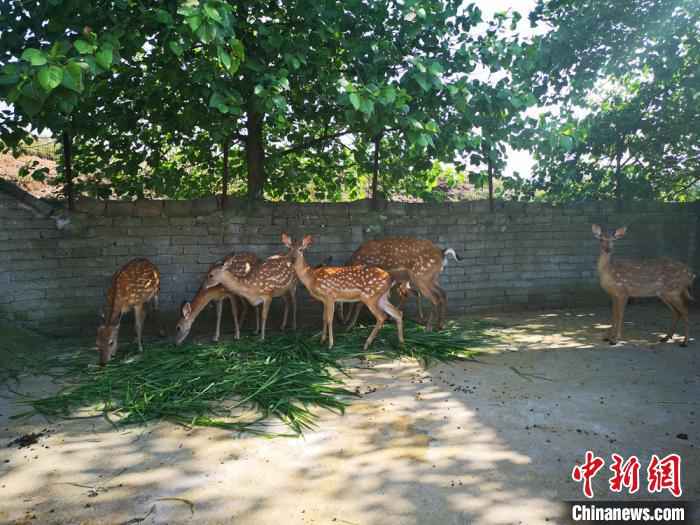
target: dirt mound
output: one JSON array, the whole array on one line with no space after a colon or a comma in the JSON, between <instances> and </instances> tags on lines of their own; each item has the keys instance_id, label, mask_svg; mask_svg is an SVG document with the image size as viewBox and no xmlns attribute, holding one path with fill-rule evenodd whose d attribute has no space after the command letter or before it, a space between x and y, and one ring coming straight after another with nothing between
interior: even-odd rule
<instances>
[{"instance_id":1,"label":"dirt mound","mask_svg":"<svg viewBox=\"0 0 700 525\"><path fill-rule=\"evenodd\" d=\"M50 182L57 174L55 161L32 155L22 155L16 158L9 154L0 154L0 178L11 181L21 188L37 198L60 198L60 187L52 186ZM32 166L35 161L37 163L34 169L42 168L44 167L48 168L48 174L45 181L37 181L28 176L23 177L19 175L20 169L24 166Z\"/></svg>"}]
</instances>

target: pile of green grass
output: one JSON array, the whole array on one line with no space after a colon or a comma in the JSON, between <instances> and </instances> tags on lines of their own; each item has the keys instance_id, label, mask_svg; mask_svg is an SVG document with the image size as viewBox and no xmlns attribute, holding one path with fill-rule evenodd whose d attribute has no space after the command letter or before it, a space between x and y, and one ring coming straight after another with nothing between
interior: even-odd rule
<instances>
[{"instance_id":1,"label":"pile of green grass","mask_svg":"<svg viewBox=\"0 0 700 525\"><path fill-rule=\"evenodd\" d=\"M361 351L370 328L359 328L349 333L338 333L333 350L321 344L317 334L273 334L263 343L254 335L226 343L176 346L169 344L148 344L144 353L120 351L114 360L102 368L95 366L96 352L81 351L54 355L28 368L32 372L52 376L63 386L59 392L48 397L24 400L31 408L30 413L39 413L49 417L71 417L78 409L91 408L102 412L107 419L118 425L141 423L164 419L191 426L209 426L240 430L264 432L264 422L270 415L280 419L295 433L314 427L315 407L342 412L353 393L344 387L343 378L356 358L380 359L415 358L425 363L471 358L491 338L486 334L489 324L474 322L466 326L451 325L442 332L426 332L421 326L410 324L405 329L405 345L398 345L395 326L385 326L367 354ZM242 417L241 412L252 408L258 413L257 418Z\"/></svg>"}]
</instances>

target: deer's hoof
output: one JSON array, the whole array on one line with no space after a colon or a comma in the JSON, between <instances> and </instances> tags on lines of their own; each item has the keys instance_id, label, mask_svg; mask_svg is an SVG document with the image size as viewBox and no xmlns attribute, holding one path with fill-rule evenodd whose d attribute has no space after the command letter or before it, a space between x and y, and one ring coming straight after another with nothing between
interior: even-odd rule
<instances>
[{"instance_id":1,"label":"deer's hoof","mask_svg":"<svg viewBox=\"0 0 700 525\"><path fill-rule=\"evenodd\" d=\"M686 341L682 341L680 344L680 346L685 348L686 347L688 346L688 342Z\"/></svg>"},{"instance_id":2,"label":"deer's hoof","mask_svg":"<svg viewBox=\"0 0 700 525\"><path fill-rule=\"evenodd\" d=\"M217 343L219 342L219 338L217 337L213 337L212 340L212 342Z\"/></svg>"}]
</instances>

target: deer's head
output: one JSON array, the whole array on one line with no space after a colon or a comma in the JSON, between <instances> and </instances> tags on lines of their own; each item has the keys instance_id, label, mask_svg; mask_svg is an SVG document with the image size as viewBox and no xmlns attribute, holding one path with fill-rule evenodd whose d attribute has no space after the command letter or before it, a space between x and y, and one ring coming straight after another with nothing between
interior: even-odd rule
<instances>
[{"instance_id":1,"label":"deer's head","mask_svg":"<svg viewBox=\"0 0 700 525\"><path fill-rule=\"evenodd\" d=\"M187 337L191 329L194 319L191 303L187 302L184 302L181 307L181 316L176 325L175 344L180 345Z\"/></svg>"},{"instance_id":2,"label":"deer's head","mask_svg":"<svg viewBox=\"0 0 700 525\"><path fill-rule=\"evenodd\" d=\"M626 225L611 232L604 232L600 226L596 224L592 225L592 230L594 237L598 239L600 242L601 251L605 253L611 253L614 242L624 237L626 230Z\"/></svg>"},{"instance_id":3,"label":"deer's head","mask_svg":"<svg viewBox=\"0 0 700 525\"><path fill-rule=\"evenodd\" d=\"M295 262L299 259L303 259L303 252L312 244L313 240L310 234L303 237L302 241L294 241L288 234L284 233L282 235L282 243L289 248L290 251L289 254L292 261Z\"/></svg>"},{"instance_id":4,"label":"deer's head","mask_svg":"<svg viewBox=\"0 0 700 525\"><path fill-rule=\"evenodd\" d=\"M114 326L107 324L103 324L97 328L97 335L96 342L98 350L100 354L100 365L103 366L107 364L114 355L116 353L118 341L118 337L120 325L118 324Z\"/></svg>"}]
</instances>

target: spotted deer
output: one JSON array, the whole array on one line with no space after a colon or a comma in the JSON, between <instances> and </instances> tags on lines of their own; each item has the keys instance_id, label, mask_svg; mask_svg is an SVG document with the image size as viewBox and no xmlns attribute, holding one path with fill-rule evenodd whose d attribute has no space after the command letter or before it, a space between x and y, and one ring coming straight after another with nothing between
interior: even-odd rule
<instances>
[{"instance_id":1,"label":"spotted deer","mask_svg":"<svg viewBox=\"0 0 700 525\"><path fill-rule=\"evenodd\" d=\"M272 298L277 297L282 297L291 303L292 315L292 326L296 330L296 288L298 283L289 254L271 256L255 267L250 267L245 275L241 277L237 277L229 271L233 264L233 260L229 257L223 262L212 267L209 272L204 287L211 288L222 284L228 291L246 299L253 306L262 305L261 326L261 340L265 339L266 323ZM285 308L281 329L286 327L288 315L288 308Z\"/></svg>"},{"instance_id":2,"label":"spotted deer","mask_svg":"<svg viewBox=\"0 0 700 525\"><path fill-rule=\"evenodd\" d=\"M627 227L622 227L610 233L604 233L599 225L595 224L592 227L593 234L600 242L600 253L597 266L601 286L612 298L612 325L605 339L612 345L621 339L625 307L629 298L656 296L670 308L673 316L672 326L661 341L667 341L673 338L679 319L683 319L685 326L684 338L679 345L686 347L689 339L688 301L692 299L689 291L695 276L686 264L665 257L652 259L612 260L611 256L614 242L624 237Z\"/></svg>"},{"instance_id":3,"label":"spotted deer","mask_svg":"<svg viewBox=\"0 0 700 525\"><path fill-rule=\"evenodd\" d=\"M336 302L360 302L366 305L378 321L364 344L365 351L369 347L389 315L397 322L399 342L404 343L402 313L389 302L392 279L389 273L380 268L362 265L337 267L327 266L314 269L306 262L304 252L312 243L312 238L309 234L296 244L285 232L282 236L282 242L289 247L294 269L298 278L304 285L312 296L324 304L322 343L328 338L329 349L334 346L333 321Z\"/></svg>"},{"instance_id":4,"label":"spotted deer","mask_svg":"<svg viewBox=\"0 0 700 525\"><path fill-rule=\"evenodd\" d=\"M194 322L206 306L212 301L216 301L217 320L213 341L218 342L220 338L220 330L223 306L223 302L228 299L231 305L236 339L240 339L240 327L243 323L247 307L247 301L241 301L242 311L239 316L238 302L240 298L230 292L222 285L207 288L204 282L191 302L184 302L181 307L181 316L176 326L175 344L179 345L187 338ZM243 277L253 268L260 264L260 260L254 253L246 252L235 254L230 254L231 264L229 272L238 277ZM256 333L259 329L259 314L256 308L256 322L258 326ZM285 309L289 304L285 302Z\"/></svg>"},{"instance_id":5,"label":"spotted deer","mask_svg":"<svg viewBox=\"0 0 700 525\"><path fill-rule=\"evenodd\" d=\"M379 240L372 240L364 242L352 255L347 266L359 264L379 267L390 273L395 282L399 283L399 294L402 298L402 305L411 290L417 295L420 314L422 318L421 297L426 297L433 305L433 309L427 321L427 329L431 331L433 323L437 322L438 329L442 328L447 308L447 295L439 284L439 278L450 256L457 261L462 261L453 248L441 249L429 240L409 238L386 238ZM357 319L361 305L357 305L350 324L351 328Z\"/></svg>"},{"instance_id":6,"label":"spotted deer","mask_svg":"<svg viewBox=\"0 0 700 525\"><path fill-rule=\"evenodd\" d=\"M158 298L160 290L160 272L149 260L141 258L132 260L126 264L113 275L112 282L107 294L107 303L102 315L103 323L97 328L97 347L100 353L100 365L104 365L116 354L121 319L123 314L133 309L135 322L136 339L139 350L143 353L142 338L143 325L146 315L145 304L152 301L156 317L158 312ZM160 334L165 335L161 327Z\"/></svg>"}]
</instances>

